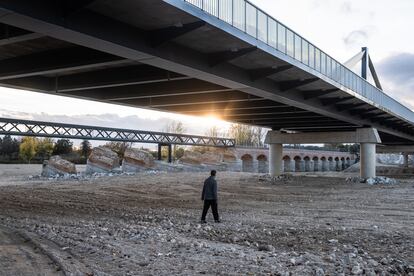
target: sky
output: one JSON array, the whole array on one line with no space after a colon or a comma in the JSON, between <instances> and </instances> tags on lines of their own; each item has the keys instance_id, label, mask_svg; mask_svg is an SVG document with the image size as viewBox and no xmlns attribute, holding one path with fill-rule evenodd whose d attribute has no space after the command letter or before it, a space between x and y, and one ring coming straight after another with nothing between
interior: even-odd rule
<instances>
[{"instance_id":1,"label":"sky","mask_svg":"<svg viewBox=\"0 0 414 276\"><path fill-rule=\"evenodd\" d=\"M256 5L304 37L339 61L344 62L360 51L362 47L369 47L369 51L382 83L385 92L399 100L410 108L414 110L414 98L411 94L414 90L414 37L411 32L414 25L414 0L303 0L250 0ZM3 88L0 88L0 116L29 119L95 125L113 127L120 127L149 130L162 130L170 120L179 120L185 124L187 133L194 134L204 134L209 127L218 126L225 131L230 125L213 118L199 119L191 117L101 103Z\"/></svg>"}]
</instances>

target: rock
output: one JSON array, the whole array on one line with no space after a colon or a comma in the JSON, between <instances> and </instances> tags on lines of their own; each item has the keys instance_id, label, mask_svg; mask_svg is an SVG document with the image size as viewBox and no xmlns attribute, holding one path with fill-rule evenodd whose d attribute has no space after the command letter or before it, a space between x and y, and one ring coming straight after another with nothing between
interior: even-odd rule
<instances>
[{"instance_id":1,"label":"rock","mask_svg":"<svg viewBox=\"0 0 414 276\"><path fill-rule=\"evenodd\" d=\"M316 267L314 270L314 275L317 276L323 276L325 275L325 271L321 268L320 267Z\"/></svg>"},{"instance_id":2,"label":"rock","mask_svg":"<svg viewBox=\"0 0 414 276\"><path fill-rule=\"evenodd\" d=\"M374 178L367 178L369 179L365 179L367 180L365 181L368 185L372 185L376 184L376 182Z\"/></svg>"},{"instance_id":3,"label":"rock","mask_svg":"<svg viewBox=\"0 0 414 276\"><path fill-rule=\"evenodd\" d=\"M75 164L63 159L59 156L52 156L48 161L44 161L42 171L42 176L46 177L65 176L63 175L75 174L77 173Z\"/></svg>"},{"instance_id":4,"label":"rock","mask_svg":"<svg viewBox=\"0 0 414 276\"><path fill-rule=\"evenodd\" d=\"M87 161L86 174L101 173L106 173L116 171L120 167L119 163L119 159L117 154L108 148L100 146L93 149Z\"/></svg>"},{"instance_id":5,"label":"rock","mask_svg":"<svg viewBox=\"0 0 414 276\"><path fill-rule=\"evenodd\" d=\"M183 157L182 156L179 160L179 162L183 164L194 165L201 165L202 161L202 154L198 152L190 151L185 151Z\"/></svg>"},{"instance_id":6,"label":"rock","mask_svg":"<svg viewBox=\"0 0 414 276\"><path fill-rule=\"evenodd\" d=\"M126 149L122 163L122 171L125 172L134 172L132 173L139 172L144 170L153 169L155 166L154 159L152 155L148 152L143 150L128 148L130 149Z\"/></svg>"},{"instance_id":7,"label":"rock","mask_svg":"<svg viewBox=\"0 0 414 276\"><path fill-rule=\"evenodd\" d=\"M274 251L274 247L271 245L262 244L258 246L258 250L261 251L266 251L270 252Z\"/></svg>"},{"instance_id":8,"label":"rock","mask_svg":"<svg viewBox=\"0 0 414 276\"><path fill-rule=\"evenodd\" d=\"M354 265L351 271L351 273L354 275L361 275L363 273L363 269L358 265Z\"/></svg>"}]
</instances>

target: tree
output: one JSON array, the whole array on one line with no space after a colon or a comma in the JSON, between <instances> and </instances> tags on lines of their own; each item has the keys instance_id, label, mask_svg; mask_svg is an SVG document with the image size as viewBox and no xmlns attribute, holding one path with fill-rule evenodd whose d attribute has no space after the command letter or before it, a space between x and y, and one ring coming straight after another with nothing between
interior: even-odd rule
<instances>
[{"instance_id":1,"label":"tree","mask_svg":"<svg viewBox=\"0 0 414 276\"><path fill-rule=\"evenodd\" d=\"M53 152L54 155L59 155L68 154L73 152L73 142L72 142L68 139L58 139L56 143Z\"/></svg>"},{"instance_id":2,"label":"tree","mask_svg":"<svg viewBox=\"0 0 414 276\"><path fill-rule=\"evenodd\" d=\"M117 153L118 156L120 160L122 160L126 149L131 148L133 143L125 142L109 142L104 145L106 147L107 147L116 153Z\"/></svg>"},{"instance_id":3,"label":"tree","mask_svg":"<svg viewBox=\"0 0 414 276\"><path fill-rule=\"evenodd\" d=\"M17 159L19 154L19 150L20 142L16 139L12 139L10 135L6 135L2 140L1 145L1 150L0 154L10 161L12 159Z\"/></svg>"},{"instance_id":4,"label":"tree","mask_svg":"<svg viewBox=\"0 0 414 276\"><path fill-rule=\"evenodd\" d=\"M26 137L22 139L22 143L20 145L19 155L21 159L30 164L31 161L36 154L37 144L37 139L33 137Z\"/></svg>"},{"instance_id":5,"label":"tree","mask_svg":"<svg viewBox=\"0 0 414 276\"><path fill-rule=\"evenodd\" d=\"M52 139L48 138L44 138L37 141L37 145L36 149L37 155L41 160L45 160L51 158L49 157L53 154L54 146L54 142Z\"/></svg>"},{"instance_id":6,"label":"tree","mask_svg":"<svg viewBox=\"0 0 414 276\"><path fill-rule=\"evenodd\" d=\"M91 143L87 140L83 140L81 144L80 150L81 154L81 158L82 157L86 159L87 159L90 154L92 150L92 148Z\"/></svg>"},{"instance_id":7,"label":"tree","mask_svg":"<svg viewBox=\"0 0 414 276\"><path fill-rule=\"evenodd\" d=\"M179 121L171 121L165 126L163 131L169 133L178 134L182 134L185 132L185 128L183 123ZM173 145L172 150L172 155L174 159L177 159L183 157L178 157L178 150L183 148L176 145ZM167 151L167 147L163 147L162 152L162 156L166 156L168 155ZM184 150L184 148L182 151L183 154Z\"/></svg>"}]
</instances>

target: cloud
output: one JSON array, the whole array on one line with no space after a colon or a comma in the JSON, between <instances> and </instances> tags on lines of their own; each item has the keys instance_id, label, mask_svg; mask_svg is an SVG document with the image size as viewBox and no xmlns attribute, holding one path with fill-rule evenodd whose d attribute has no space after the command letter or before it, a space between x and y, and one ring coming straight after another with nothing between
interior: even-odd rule
<instances>
[{"instance_id":1,"label":"cloud","mask_svg":"<svg viewBox=\"0 0 414 276\"><path fill-rule=\"evenodd\" d=\"M413 96L414 88L414 54L408 53L398 53L387 58L383 60L377 64L376 68L378 72L380 80L383 84L385 92L395 97L403 102L408 106L413 109L414 107L414 100Z\"/></svg>"},{"instance_id":2,"label":"cloud","mask_svg":"<svg viewBox=\"0 0 414 276\"><path fill-rule=\"evenodd\" d=\"M340 8L340 12L348 14L353 12L353 10L352 3L350 1L346 1L344 2L343 2Z\"/></svg>"},{"instance_id":3,"label":"cloud","mask_svg":"<svg viewBox=\"0 0 414 276\"><path fill-rule=\"evenodd\" d=\"M344 38L343 39L344 43L348 46L358 45L359 46L364 45L369 37L369 33L365 30L355 30L350 33Z\"/></svg>"}]
</instances>

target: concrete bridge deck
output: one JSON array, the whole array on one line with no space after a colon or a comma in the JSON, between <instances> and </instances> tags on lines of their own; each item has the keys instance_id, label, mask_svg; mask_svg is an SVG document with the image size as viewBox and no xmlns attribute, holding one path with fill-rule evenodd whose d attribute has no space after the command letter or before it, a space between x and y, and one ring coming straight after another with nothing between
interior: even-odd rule
<instances>
[{"instance_id":1,"label":"concrete bridge deck","mask_svg":"<svg viewBox=\"0 0 414 276\"><path fill-rule=\"evenodd\" d=\"M228 121L303 132L353 130L366 126L378 129L383 144L411 144L414 140L414 113L367 82L293 31L244 0L224 1L143 0L137 1L58 1L2 0L0 4L0 20L5 30L0 45L0 85L48 93L193 115L216 115Z\"/></svg>"}]
</instances>

